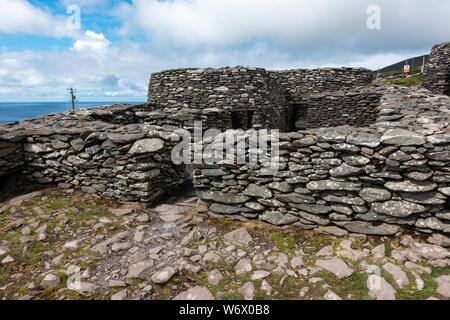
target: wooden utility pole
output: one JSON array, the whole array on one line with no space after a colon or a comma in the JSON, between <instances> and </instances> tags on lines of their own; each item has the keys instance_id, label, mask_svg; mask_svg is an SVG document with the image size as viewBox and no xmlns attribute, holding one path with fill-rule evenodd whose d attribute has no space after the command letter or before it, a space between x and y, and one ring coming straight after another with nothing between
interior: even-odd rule
<instances>
[{"instance_id":1,"label":"wooden utility pole","mask_svg":"<svg viewBox=\"0 0 450 320\"><path fill-rule=\"evenodd\" d=\"M69 88L71 89L68 89L70 94L71 94L72 104L72 110L75 110L75 102L76 98L75 93L76 90L72 89L74 88Z\"/></svg>"}]
</instances>

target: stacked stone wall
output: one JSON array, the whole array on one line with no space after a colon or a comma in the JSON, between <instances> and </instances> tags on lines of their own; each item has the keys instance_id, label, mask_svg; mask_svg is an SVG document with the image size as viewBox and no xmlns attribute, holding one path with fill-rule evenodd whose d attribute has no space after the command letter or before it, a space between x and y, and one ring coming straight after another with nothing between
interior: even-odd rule
<instances>
[{"instance_id":1,"label":"stacked stone wall","mask_svg":"<svg viewBox=\"0 0 450 320\"><path fill-rule=\"evenodd\" d=\"M422 85L433 93L450 95L450 42L447 42L434 46L430 55L429 60L425 66L425 70Z\"/></svg>"},{"instance_id":2,"label":"stacked stone wall","mask_svg":"<svg viewBox=\"0 0 450 320\"><path fill-rule=\"evenodd\" d=\"M380 101L383 94L383 90L376 87L369 87L364 89L360 88L347 91L327 92L319 94L305 96L301 104L306 108L307 112L306 127L311 128L335 127L337 126L348 125L356 127L367 127L376 121L378 115L377 108L380 104Z\"/></svg>"},{"instance_id":3,"label":"stacked stone wall","mask_svg":"<svg viewBox=\"0 0 450 320\"><path fill-rule=\"evenodd\" d=\"M273 175L265 175L268 163L260 162L256 165L239 165L226 162L220 165L196 166L194 183L201 198L200 208L213 217L224 217L241 220L257 219L276 225L296 224L306 229L316 229L336 235L355 233L382 235L395 235L399 230L399 225L427 233L438 232L450 234L449 186L450 176L448 170L450 159L449 111L450 99L442 96L434 96L425 90L391 87L383 97L377 110L378 120L368 128L342 127L294 132L282 135L280 143L280 169Z\"/></svg>"},{"instance_id":4,"label":"stacked stone wall","mask_svg":"<svg viewBox=\"0 0 450 320\"><path fill-rule=\"evenodd\" d=\"M278 128L285 131L285 108L287 104L284 92L277 79L271 78L265 69L240 66L234 68L206 69L177 69L152 74L149 89L148 103L154 107L153 111L163 113L169 112L180 119L171 119L175 121L203 120L206 127L216 128L220 130L231 129L233 125L234 112L252 112L252 121L245 121L245 127L263 128Z\"/></svg>"},{"instance_id":5,"label":"stacked stone wall","mask_svg":"<svg viewBox=\"0 0 450 320\"><path fill-rule=\"evenodd\" d=\"M0 136L2 142L0 150L2 165L1 174L5 175L18 171L24 174L29 180L44 184L55 184L64 189L80 189L88 193L93 193L123 201L137 201L145 203L153 203L164 198L170 190L176 189L187 179L184 165L174 165L171 159L171 152L177 141L172 141L173 129L136 123L121 125L115 123L129 119L138 120L135 110L140 110L145 105L127 106L122 105L53 115L2 126L3 132ZM99 117L108 122L98 121ZM20 142L12 142L20 138Z\"/></svg>"}]
</instances>

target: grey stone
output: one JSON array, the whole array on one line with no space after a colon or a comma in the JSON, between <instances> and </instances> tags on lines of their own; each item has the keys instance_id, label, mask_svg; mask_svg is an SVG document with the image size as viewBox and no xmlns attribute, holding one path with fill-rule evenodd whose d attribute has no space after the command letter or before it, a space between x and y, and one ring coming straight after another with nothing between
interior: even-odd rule
<instances>
[{"instance_id":1,"label":"grey stone","mask_svg":"<svg viewBox=\"0 0 450 320\"><path fill-rule=\"evenodd\" d=\"M431 191L437 188L437 184L428 182L414 182L410 180L403 180L405 181L393 182L389 182L384 185L386 188L392 191L399 192L406 192L415 193L426 192Z\"/></svg>"},{"instance_id":2,"label":"grey stone","mask_svg":"<svg viewBox=\"0 0 450 320\"><path fill-rule=\"evenodd\" d=\"M255 291L255 288L253 282L246 282L242 287L237 290L239 293L243 295L245 300L253 300Z\"/></svg>"},{"instance_id":3,"label":"grey stone","mask_svg":"<svg viewBox=\"0 0 450 320\"><path fill-rule=\"evenodd\" d=\"M325 218L321 218L321 217L317 215L304 212L293 212L298 215L302 218L308 221L309 221L325 226L330 224L330 220Z\"/></svg>"},{"instance_id":4,"label":"grey stone","mask_svg":"<svg viewBox=\"0 0 450 320\"><path fill-rule=\"evenodd\" d=\"M199 240L202 238L202 234L196 229L195 229L190 232L182 239L181 244L183 246L190 244Z\"/></svg>"},{"instance_id":5,"label":"grey stone","mask_svg":"<svg viewBox=\"0 0 450 320\"><path fill-rule=\"evenodd\" d=\"M251 280L254 281L267 278L268 277L272 274L271 273L267 271L261 270L259 271L255 271L251 276Z\"/></svg>"},{"instance_id":6,"label":"grey stone","mask_svg":"<svg viewBox=\"0 0 450 320\"><path fill-rule=\"evenodd\" d=\"M412 251L417 253L422 256L426 259L428 260L443 259L449 257L450 257L450 252L446 249L442 247L437 245L418 243L414 243L410 245Z\"/></svg>"},{"instance_id":7,"label":"grey stone","mask_svg":"<svg viewBox=\"0 0 450 320\"><path fill-rule=\"evenodd\" d=\"M80 294L84 296L91 296L94 292L96 288L94 284L86 282L72 281L68 281L67 285L67 289L75 291Z\"/></svg>"},{"instance_id":8,"label":"grey stone","mask_svg":"<svg viewBox=\"0 0 450 320\"><path fill-rule=\"evenodd\" d=\"M120 291L115 294L111 296L111 300L114 301L121 301L126 299L127 297L128 291L129 290L125 289L121 291Z\"/></svg>"},{"instance_id":9,"label":"grey stone","mask_svg":"<svg viewBox=\"0 0 450 320\"><path fill-rule=\"evenodd\" d=\"M160 151L164 148L164 141L160 139L155 138L153 139L145 139L136 141L132 147L129 152L129 154L134 155L144 154L149 153L154 153Z\"/></svg>"},{"instance_id":10,"label":"grey stone","mask_svg":"<svg viewBox=\"0 0 450 320\"><path fill-rule=\"evenodd\" d=\"M373 235L395 235L399 231L399 227L387 224L374 225L374 224L368 222L358 221L353 221L345 222L335 221L334 223L342 227L350 232L355 233Z\"/></svg>"},{"instance_id":11,"label":"grey stone","mask_svg":"<svg viewBox=\"0 0 450 320\"><path fill-rule=\"evenodd\" d=\"M272 197L272 192L268 188L263 186L259 186L255 184L251 184L245 189L244 194L244 195L261 198L268 199Z\"/></svg>"},{"instance_id":12,"label":"grey stone","mask_svg":"<svg viewBox=\"0 0 450 320\"><path fill-rule=\"evenodd\" d=\"M238 262L234 269L237 276L245 274L251 272L253 268L252 265L251 261L248 259L243 259Z\"/></svg>"},{"instance_id":13,"label":"grey stone","mask_svg":"<svg viewBox=\"0 0 450 320\"><path fill-rule=\"evenodd\" d=\"M178 273L178 269L171 267L166 267L166 268L152 275L151 280L156 284L164 284L170 280L174 275Z\"/></svg>"},{"instance_id":14,"label":"grey stone","mask_svg":"<svg viewBox=\"0 0 450 320\"><path fill-rule=\"evenodd\" d=\"M400 129L393 129L386 131L380 140L382 143L390 145L406 146L421 145L425 144L426 140L424 136L411 131Z\"/></svg>"},{"instance_id":15,"label":"grey stone","mask_svg":"<svg viewBox=\"0 0 450 320\"><path fill-rule=\"evenodd\" d=\"M407 217L413 214L421 213L426 211L425 207L421 205L405 201L388 201L386 202L372 203L371 207L374 212L395 217Z\"/></svg>"},{"instance_id":16,"label":"grey stone","mask_svg":"<svg viewBox=\"0 0 450 320\"><path fill-rule=\"evenodd\" d=\"M247 231L245 228L240 228L242 229L235 230L231 232L224 235L223 239L227 242L233 243L239 245L246 246L250 245L248 244L253 241L252 237L251 236Z\"/></svg>"},{"instance_id":17,"label":"grey stone","mask_svg":"<svg viewBox=\"0 0 450 320\"><path fill-rule=\"evenodd\" d=\"M291 224L299 220L299 218L290 214L284 214L280 212L276 211L268 211L261 215L260 218L261 220L267 222L271 224L280 226L283 225Z\"/></svg>"},{"instance_id":18,"label":"grey stone","mask_svg":"<svg viewBox=\"0 0 450 320\"><path fill-rule=\"evenodd\" d=\"M435 279L436 283L437 281L438 286L436 290L439 294L447 298L450 298L450 275L443 275Z\"/></svg>"},{"instance_id":19,"label":"grey stone","mask_svg":"<svg viewBox=\"0 0 450 320\"><path fill-rule=\"evenodd\" d=\"M389 191L381 188L375 188L370 187L362 189L359 193L360 197L366 201L370 203L378 201L383 201L391 199L392 195Z\"/></svg>"},{"instance_id":20,"label":"grey stone","mask_svg":"<svg viewBox=\"0 0 450 320\"><path fill-rule=\"evenodd\" d=\"M175 297L172 299L175 300L215 300L214 296L211 293L208 288L199 286L195 286L195 287L189 289L179 294Z\"/></svg>"},{"instance_id":21,"label":"grey stone","mask_svg":"<svg viewBox=\"0 0 450 320\"><path fill-rule=\"evenodd\" d=\"M370 159L367 158L363 156L351 155L347 155L349 156L342 156L342 158L347 165L354 166L363 166L368 164L369 162L370 164Z\"/></svg>"},{"instance_id":22,"label":"grey stone","mask_svg":"<svg viewBox=\"0 0 450 320\"><path fill-rule=\"evenodd\" d=\"M310 196L304 195L297 193L290 193L288 194L277 194L276 193L275 198L281 201L291 203L315 203L315 198Z\"/></svg>"},{"instance_id":23,"label":"grey stone","mask_svg":"<svg viewBox=\"0 0 450 320\"><path fill-rule=\"evenodd\" d=\"M373 259L377 260L385 257L385 245L383 244L381 244L377 246L371 251Z\"/></svg>"},{"instance_id":24,"label":"grey stone","mask_svg":"<svg viewBox=\"0 0 450 320\"><path fill-rule=\"evenodd\" d=\"M149 274L154 264L153 261L141 261L134 264L130 265L128 269L127 278L146 279L146 278Z\"/></svg>"},{"instance_id":25,"label":"grey stone","mask_svg":"<svg viewBox=\"0 0 450 320\"><path fill-rule=\"evenodd\" d=\"M335 190L340 191L338 190L353 191L358 191L362 188L360 183L345 182L341 182L332 180L324 180L320 181L312 181L307 184L307 188L314 191L318 191Z\"/></svg>"},{"instance_id":26,"label":"grey stone","mask_svg":"<svg viewBox=\"0 0 450 320\"><path fill-rule=\"evenodd\" d=\"M57 287L61 284L61 280L58 276L51 274L47 274L43 279L40 284L41 287L46 287L50 288Z\"/></svg>"},{"instance_id":27,"label":"grey stone","mask_svg":"<svg viewBox=\"0 0 450 320\"><path fill-rule=\"evenodd\" d=\"M295 256L297 257L293 257L290 261L290 264L292 268L297 269L299 267L304 265L303 258L300 256Z\"/></svg>"},{"instance_id":28,"label":"grey stone","mask_svg":"<svg viewBox=\"0 0 450 320\"><path fill-rule=\"evenodd\" d=\"M325 205L305 204L290 203L289 205L294 208L301 210L306 211L310 213L317 214L326 214L332 211L331 207L325 206Z\"/></svg>"},{"instance_id":29,"label":"grey stone","mask_svg":"<svg viewBox=\"0 0 450 320\"><path fill-rule=\"evenodd\" d=\"M199 192L199 197L204 200L210 200L226 204L239 204L247 202L250 198L244 195L240 194L232 194L213 191L206 191L204 192Z\"/></svg>"},{"instance_id":30,"label":"grey stone","mask_svg":"<svg viewBox=\"0 0 450 320\"><path fill-rule=\"evenodd\" d=\"M348 235L348 231L345 230L337 227L335 226L318 226L319 230L321 230L321 231L334 236L341 237Z\"/></svg>"},{"instance_id":31,"label":"grey stone","mask_svg":"<svg viewBox=\"0 0 450 320\"><path fill-rule=\"evenodd\" d=\"M400 267L389 262L389 263L384 264L383 267L394 279L400 289L404 288L409 284L409 280L407 275Z\"/></svg>"},{"instance_id":32,"label":"grey stone","mask_svg":"<svg viewBox=\"0 0 450 320\"><path fill-rule=\"evenodd\" d=\"M364 172L362 168L351 166L345 163L337 167L336 167L330 170L330 174L331 176L340 177L344 177L349 176L358 175Z\"/></svg>"},{"instance_id":33,"label":"grey stone","mask_svg":"<svg viewBox=\"0 0 450 320\"><path fill-rule=\"evenodd\" d=\"M376 275L369 275L367 283L369 291L369 296L373 298L376 298L376 300L395 300L396 295L396 291L383 277Z\"/></svg>"},{"instance_id":34,"label":"grey stone","mask_svg":"<svg viewBox=\"0 0 450 320\"><path fill-rule=\"evenodd\" d=\"M214 203L210 205L209 209L213 212L217 214L228 214L226 215L241 213L250 213L254 211L245 207L240 207L227 205L216 203Z\"/></svg>"},{"instance_id":35,"label":"grey stone","mask_svg":"<svg viewBox=\"0 0 450 320\"><path fill-rule=\"evenodd\" d=\"M219 270L215 269L209 272L208 273L208 282L212 285L218 285L221 281L223 279L223 275L222 274Z\"/></svg>"},{"instance_id":36,"label":"grey stone","mask_svg":"<svg viewBox=\"0 0 450 320\"><path fill-rule=\"evenodd\" d=\"M330 290L328 290L328 292L324 295L324 299L332 301L342 300L337 294Z\"/></svg>"},{"instance_id":37,"label":"grey stone","mask_svg":"<svg viewBox=\"0 0 450 320\"><path fill-rule=\"evenodd\" d=\"M346 278L351 276L353 274L353 270L350 268L348 266L345 262L338 258L335 257L329 260L317 260L315 264L317 266L325 269L330 272L334 274L340 279Z\"/></svg>"}]
</instances>

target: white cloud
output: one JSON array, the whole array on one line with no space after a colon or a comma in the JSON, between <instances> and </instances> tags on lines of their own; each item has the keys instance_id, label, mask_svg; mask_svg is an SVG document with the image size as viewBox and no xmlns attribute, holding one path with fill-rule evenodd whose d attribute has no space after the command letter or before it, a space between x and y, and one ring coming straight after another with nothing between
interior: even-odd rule
<instances>
[{"instance_id":1,"label":"white cloud","mask_svg":"<svg viewBox=\"0 0 450 320\"><path fill-rule=\"evenodd\" d=\"M104 54L107 50L111 42L105 37L103 33L98 34L92 31L88 30L82 39L77 40L74 44L72 49L79 52L86 52L94 55L99 53Z\"/></svg>"},{"instance_id":2,"label":"white cloud","mask_svg":"<svg viewBox=\"0 0 450 320\"><path fill-rule=\"evenodd\" d=\"M43 75L33 68L25 63L23 63L15 58L10 57L0 61L0 85L6 86L2 88L5 89L9 86L14 87L21 87L21 88L37 86L43 84L44 79Z\"/></svg>"},{"instance_id":3,"label":"white cloud","mask_svg":"<svg viewBox=\"0 0 450 320\"><path fill-rule=\"evenodd\" d=\"M429 52L433 44L448 40L450 1L429 0L425 3L421 0L376 0L381 9L382 31L369 31L366 26L366 9L374 0L308 0L169 0L133 0L120 3L114 11L124 24L121 30L105 29L100 33L89 30L69 35L74 40L67 50L41 52L30 50L16 52L6 49L0 51L0 100L8 101L25 99L43 101L67 100L66 89L70 86L77 88L79 98L86 100L145 100L150 73L167 69L185 67L216 67L239 65L250 65L272 69L311 68L330 66L359 66L375 69L418 55ZM56 17L46 10L35 7L25 0L0 0L0 32L12 33L23 32L41 35L60 36L65 34L65 17ZM107 0L59 0L60 9L69 4L76 4L81 7L82 13L97 10L97 14L106 15L105 7L114 2ZM113 41L115 31L124 37L119 41ZM130 35L137 36L138 42L128 41ZM93 23L92 28L99 27Z\"/></svg>"},{"instance_id":4,"label":"white cloud","mask_svg":"<svg viewBox=\"0 0 450 320\"><path fill-rule=\"evenodd\" d=\"M0 0L0 31L8 34L25 33L57 37L68 36L72 35L75 31L67 29L67 17L61 16L55 16L39 8L34 6L25 0Z\"/></svg>"},{"instance_id":5,"label":"white cloud","mask_svg":"<svg viewBox=\"0 0 450 320\"><path fill-rule=\"evenodd\" d=\"M240 45L257 40L269 40L275 45L307 51L328 49L334 46L363 49L367 51L386 49L381 47L390 44L392 48L409 48L413 45L423 44L424 40L428 44L448 40L450 1L442 0L395 0L378 0L376 4L381 7L382 30L368 31L366 22L368 18L366 11L369 5L374 5L373 0L319 0L309 1L287 0L173 0L169 1L151 0L132 0L131 4L123 3L116 8L116 13L124 22L123 34L131 33L140 30L152 39L185 47L208 46L226 47L232 45Z\"/></svg>"}]
</instances>

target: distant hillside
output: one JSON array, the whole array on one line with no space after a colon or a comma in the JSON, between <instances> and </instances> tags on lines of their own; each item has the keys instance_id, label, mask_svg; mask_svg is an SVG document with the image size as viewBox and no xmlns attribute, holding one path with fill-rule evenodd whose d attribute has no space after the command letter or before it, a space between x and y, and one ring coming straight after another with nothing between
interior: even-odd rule
<instances>
[{"instance_id":1,"label":"distant hillside","mask_svg":"<svg viewBox=\"0 0 450 320\"><path fill-rule=\"evenodd\" d=\"M425 57L425 62L429 61L428 60L429 55L424 55L412 58L403 60L399 62L383 68L379 70L380 74L381 73L391 72L399 70L403 70L406 60L410 66L412 66L412 68L410 69L416 68L422 66L423 62L423 58ZM374 71L376 75L377 71Z\"/></svg>"}]
</instances>

